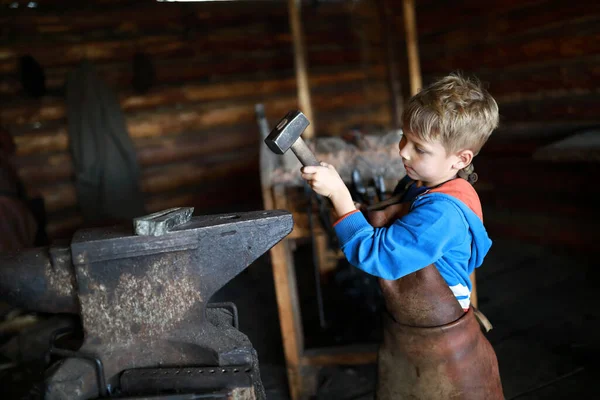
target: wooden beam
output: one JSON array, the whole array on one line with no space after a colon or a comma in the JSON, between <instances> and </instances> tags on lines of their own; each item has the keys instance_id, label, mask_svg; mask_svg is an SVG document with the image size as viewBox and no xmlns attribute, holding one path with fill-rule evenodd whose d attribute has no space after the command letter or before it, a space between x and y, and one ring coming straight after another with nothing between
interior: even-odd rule
<instances>
[{"instance_id":1,"label":"wooden beam","mask_svg":"<svg viewBox=\"0 0 600 400\"><path fill-rule=\"evenodd\" d=\"M377 10L381 21L381 25L385 46L386 63L388 75L388 81L391 97L392 120L394 129L400 129L402 125L403 101L399 76L397 58L395 48L394 32L397 30L392 29L391 20L392 12L387 0L376 0Z\"/></svg>"},{"instance_id":2,"label":"wooden beam","mask_svg":"<svg viewBox=\"0 0 600 400\"><path fill-rule=\"evenodd\" d=\"M133 93L129 90L119 96L121 108L125 112L138 111L160 107L167 107L177 104L181 105L222 100L231 100L238 101L245 98L254 98L261 96L283 95L296 89L296 80L292 77L280 77L280 78L257 80L230 80L223 82L201 84L197 83L191 83L175 86L168 86L158 87L144 95ZM0 109L0 118L4 125L16 125L32 123L42 123L66 118L66 112L67 106L63 99L49 97L38 101L24 101L7 104ZM311 77L310 83L321 88L334 87L340 84L351 87L367 80L369 76L384 78L384 66L378 66L365 71L354 69L322 72Z\"/></svg>"},{"instance_id":3,"label":"wooden beam","mask_svg":"<svg viewBox=\"0 0 600 400\"><path fill-rule=\"evenodd\" d=\"M182 135L182 133L219 127L231 127L241 124L247 125L254 120L253 104L250 100L224 106L213 103L207 106L188 107L183 110L171 109L167 111L143 114L126 117L128 132L134 142L141 139ZM371 122L383 126L388 126L390 118L388 101L389 93L384 90L381 97L382 106L367 107L359 105L363 95L361 91L341 94L324 93L317 98L320 112L342 113L350 118L347 120L329 120L323 124L323 131L335 135L342 133L342 130L354 124ZM54 128L41 129L14 136L18 156L47 152L64 151L68 150L68 133L66 125ZM282 96L265 102L268 112L277 115L283 115L297 104L296 100L290 96ZM347 108L353 106L357 108Z\"/></svg>"},{"instance_id":4,"label":"wooden beam","mask_svg":"<svg viewBox=\"0 0 600 400\"><path fill-rule=\"evenodd\" d=\"M298 297L294 263L290 248L288 239L283 239L280 243L273 247L270 251L280 323L281 332L286 362L289 388L292 400L299 400L302 392L301 356L304 345L300 306ZM271 204L277 209L288 209L284 186L274 186L272 192L273 198Z\"/></svg>"},{"instance_id":5,"label":"wooden beam","mask_svg":"<svg viewBox=\"0 0 600 400\"><path fill-rule=\"evenodd\" d=\"M444 48L440 46L434 51L422 52L422 69L427 74L435 75L443 71L460 69L468 71L480 69L482 65L489 70L512 68L522 65L540 64L546 62L566 62L600 54L600 25L593 19L579 19L576 23L558 26L546 31L542 34L522 36L509 41L504 41L490 45L480 45L454 52L439 51Z\"/></svg>"},{"instance_id":6,"label":"wooden beam","mask_svg":"<svg viewBox=\"0 0 600 400\"><path fill-rule=\"evenodd\" d=\"M416 94L421 89L422 85L418 46L418 34L416 26L415 5L414 0L403 0L404 22L405 27L408 61L410 85L410 92L411 96Z\"/></svg>"},{"instance_id":7,"label":"wooden beam","mask_svg":"<svg viewBox=\"0 0 600 400\"><path fill-rule=\"evenodd\" d=\"M298 102L301 110L310 122L303 135L305 139L311 139L315 134L315 124L311 101L308 79L306 55L303 33L299 0L288 0L289 16L294 49L294 58L298 92Z\"/></svg>"}]
</instances>

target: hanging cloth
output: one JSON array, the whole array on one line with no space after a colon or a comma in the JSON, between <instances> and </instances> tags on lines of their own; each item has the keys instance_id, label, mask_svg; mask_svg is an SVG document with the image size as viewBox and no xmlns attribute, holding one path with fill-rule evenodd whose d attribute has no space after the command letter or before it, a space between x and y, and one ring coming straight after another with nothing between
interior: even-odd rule
<instances>
[{"instance_id":1,"label":"hanging cloth","mask_svg":"<svg viewBox=\"0 0 600 400\"><path fill-rule=\"evenodd\" d=\"M139 172L134 147L127 131L125 122L117 97L102 81L90 61L84 61L67 77L67 111L70 148L75 172L78 201L83 215L86 222L108 220L131 219L145 214L142 195L139 185Z\"/></svg>"}]
</instances>

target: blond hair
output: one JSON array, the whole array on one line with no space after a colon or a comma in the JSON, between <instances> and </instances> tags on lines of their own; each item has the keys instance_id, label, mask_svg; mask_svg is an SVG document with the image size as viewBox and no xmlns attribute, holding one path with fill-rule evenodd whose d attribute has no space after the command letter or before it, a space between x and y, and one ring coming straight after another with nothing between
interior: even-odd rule
<instances>
[{"instance_id":1,"label":"blond hair","mask_svg":"<svg viewBox=\"0 0 600 400\"><path fill-rule=\"evenodd\" d=\"M403 112L403 122L404 128L420 139L427 142L439 140L449 154L465 149L469 149L477 154L498 125L499 116L497 103L489 93L483 88L478 80L464 78L459 74L454 73L442 78L419 92L410 99Z\"/></svg>"}]
</instances>

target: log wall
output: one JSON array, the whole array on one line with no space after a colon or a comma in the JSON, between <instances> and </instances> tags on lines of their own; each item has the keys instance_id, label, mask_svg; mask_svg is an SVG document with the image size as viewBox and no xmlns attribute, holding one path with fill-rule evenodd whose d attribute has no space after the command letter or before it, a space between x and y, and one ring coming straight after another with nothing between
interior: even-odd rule
<instances>
[{"instance_id":1,"label":"log wall","mask_svg":"<svg viewBox=\"0 0 600 400\"><path fill-rule=\"evenodd\" d=\"M65 237L81 225L68 146L64 87L66 75L84 58L91 59L108 85L118 94L142 171L142 186L148 211L181 205L195 206L199 212L261 208L258 172L258 130L253 111L255 102L265 102L267 115L272 124L297 103L292 44L286 2L165 3L143 0L96 0L83 3L72 0L46 0L36 9L8 9L12 1L0 0L3 10L0 19L0 123L12 133L17 144L17 166L30 196L43 195L49 216L49 232L52 238ZM476 160L487 223L492 233L580 249L593 248L595 206L599 198L597 185L590 185L598 175L597 162L558 162L535 160L532 154L542 146L585 128L600 125L600 2L569 3L557 0L457 0L450 6L443 0L419 0L416 13L423 84L456 69L484 80L501 107L501 126ZM395 64L400 79L394 87L408 97L408 80L401 1L365 0L357 2L304 3L302 14L317 135L338 135L356 125L367 131L391 128L403 99L394 102L389 88L390 64ZM18 58L29 53L45 68L48 94L41 99L32 99L24 94L18 79ZM132 57L142 51L152 59L156 75L154 87L142 95L132 89Z\"/></svg>"},{"instance_id":2,"label":"log wall","mask_svg":"<svg viewBox=\"0 0 600 400\"><path fill-rule=\"evenodd\" d=\"M118 95L142 171L141 184L148 212L175 206L195 206L198 213L262 208L258 170L259 133L254 114L254 103L265 103L267 117L272 124L297 105L292 39L288 21L287 2L161 3L150 0L126 1L95 0L83 3L67 0L40 1L38 8L8 8L10 2L2 1L0 60L0 123L12 133L17 146L16 164L29 196L43 196L48 214L48 231L52 239L67 237L83 223L78 207L68 138L64 89L67 75L85 58L91 60L108 86ZM319 135L338 135L354 125L369 129L389 128L391 117L386 67L381 50L381 36L378 29L376 8L371 5L324 5L302 7L315 121ZM48 94L40 99L28 97L21 86L18 68L19 56L31 54L45 70ZM154 86L145 94L135 93L131 83L133 76L132 59L140 51L150 56L155 70Z\"/></svg>"},{"instance_id":3,"label":"log wall","mask_svg":"<svg viewBox=\"0 0 600 400\"><path fill-rule=\"evenodd\" d=\"M541 147L584 129L600 126L600 2L573 3L557 0L460 0L450 3L440 0L417 0L417 23L423 83L427 84L450 71L460 71L467 75L474 75L484 82L499 104L501 117L500 126L474 162L481 181L476 186L483 201L486 223L493 237L508 236L521 240L553 245L570 249L596 251L595 239L597 233L599 190L595 183L600 176L597 159L558 162L533 159L533 154ZM401 8L394 7L397 47L404 46Z\"/></svg>"}]
</instances>

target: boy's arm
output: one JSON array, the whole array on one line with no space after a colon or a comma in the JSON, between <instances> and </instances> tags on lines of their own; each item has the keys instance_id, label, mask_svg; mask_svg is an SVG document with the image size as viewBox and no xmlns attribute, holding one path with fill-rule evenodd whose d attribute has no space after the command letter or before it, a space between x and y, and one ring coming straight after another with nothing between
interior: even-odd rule
<instances>
[{"instance_id":1,"label":"boy's arm","mask_svg":"<svg viewBox=\"0 0 600 400\"><path fill-rule=\"evenodd\" d=\"M459 209L449 201L433 201L425 200L403 217L395 221L387 228L374 228L366 220L362 213L354 213L347 216L337 223L335 227L343 251L350 263L368 273L385 279L392 280L400 278L435 262L450 249L467 239L468 227Z\"/></svg>"}]
</instances>

